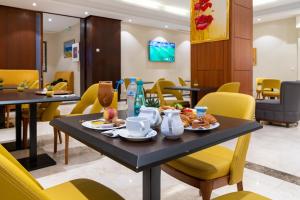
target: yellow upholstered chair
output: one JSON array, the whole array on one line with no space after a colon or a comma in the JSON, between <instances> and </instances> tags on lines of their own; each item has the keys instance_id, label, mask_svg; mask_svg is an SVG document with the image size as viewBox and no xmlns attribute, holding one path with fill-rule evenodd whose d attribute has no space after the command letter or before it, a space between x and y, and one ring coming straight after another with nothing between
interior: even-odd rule
<instances>
[{"instance_id":1,"label":"yellow upholstered chair","mask_svg":"<svg viewBox=\"0 0 300 200\"><path fill-rule=\"evenodd\" d=\"M159 81L167 80L164 78L160 78L160 80L159 78L155 84L154 84L152 88L148 89L145 90L145 94L147 97L148 93L150 96L153 94L157 95L157 85Z\"/></svg>"},{"instance_id":2,"label":"yellow upholstered chair","mask_svg":"<svg viewBox=\"0 0 300 200\"><path fill-rule=\"evenodd\" d=\"M28 84L29 88L30 89L39 89L39 80L37 80L29 82L29 86Z\"/></svg>"},{"instance_id":3,"label":"yellow upholstered chair","mask_svg":"<svg viewBox=\"0 0 300 200\"><path fill-rule=\"evenodd\" d=\"M238 82L230 82L232 83L227 83L221 86L217 91L218 92L228 92L235 93L239 93L240 89L240 83Z\"/></svg>"},{"instance_id":4,"label":"yellow upholstered chair","mask_svg":"<svg viewBox=\"0 0 300 200\"><path fill-rule=\"evenodd\" d=\"M15 86L19 84L24 81L31 82L38 80L39 80L39 71L37 70L0 70L0 78L3 79L3 85L6 86Z\"/></svg>"},{"instance_id":5,"label":"yellow upholstered chair","mask_svg":"<svg viewBox=\"0 0 300 200\"><path fill-rule=\"evenodd\" d=\"M49 103L45 103L39 104L37 112L37 120L43 122L50 121L54 119L54 117L59 116L60 114L60 110L59 112L58 108L61 103L62 102L53 102ZM26 139L28 136L29 113L29 109L27 108L23 108L22 118L23 122L23 146L26 147L28 146L28 140ZM63 82L57 84L53 87L53 91L66 90L67 86L67 83Z\"/></svg>"},{"instance_id":6,"label":"yellow upholstered chair","mask_svg":"<svg viewBox=\"0 0 300 200\"><path fill-rule=\"evenodd\" d=\"M98 100L98 92L99 84L95 84L91 86L90 86L81 98L81 99L75 106L69 115L63 116L56 116L59 117L66 117L71 116L82 115L87 108L91 106L92 106L89 113L92 114L100 113L103 107L100 104ZM65 135L65 164L68 164L69 146L69 136L66 132ZM58 152L57 151L57 138L61 138L61 134L58 130L54 128L54 153ZM119 93L115 92L112 104L109 106L117 109L118 99L118 94Z\"/></svg>"},{"instance_id":7,"label":"yellow upholstered chair","mask_svg":"<svg viewBox=\"0 0 300 200\"><path fill-rule=\"evenodd\" d=\"M124 78L125 89L127 89L130 83L130 78ZM141 80L141 78L139 77L131 77L134 78L137 80Z\"/></svg>"},{"instance_id":8,"label":"yellow upholstered chair","mask_svg":"<svg viewBox=\"0 0 300 200\"><path fill-rule=\"evenodd\" d=\"M183 97L181 92L176 90L169 90L164 88L170 87L174 87L176 86L173 82L165 80L162 80L157 82L157 94L160 101L160 105L163 106L171 106L177 103L179 103L183 105L184 106L189 106L190 103L188 101L184 101ZM166 95L166 94L174 96L177 99L175 100L165 100L167 99L163 96Z\"/></svg>"},{"instance_id":9,"label":"yellow upholstered chair","mask_svg":"<svg viewBox=\"0 0 300 200\"><path fill-rule=\"evenodd\" d=\"M262 97L265 98L267 97L272 98L279 98L280 96L281 81L276 79L264 79L262 82Z\"/></svg>"},{"instance_id":10,"label":"yellow upholstered chair","mask_svg":"<svg viewBox=\"0 0 300 200\"><path fill-rule=\"evenodd\" d=\"M237 184L239 191L243 190L243 186L242 182L246 157L250 140L250 134L248 134L239 138L234 151L228 148L218 145L175 160L168 163L162 167L163 170L172 176L184 182L200 189L200 193L204 200L209 200L211 196L212 190L227 185L232 185ZM198 104L198 106L207 106L210 114L244 119L249 120L253 119L255 107L255 101L253 97L244 94L232 93L217 92L215 93L211 93L205 96Z\"/></svg>"},{"instance_id":11,"label":"yellow upholstered chair","mask_svg":"<svg viewBox=\"0 0 300 200\"><path fill-rule=\"evenodd\" d=\"M123 199L122 197L110 189L94 181L86 179L80 179L74 180L52 187L53 188L44 189L26 169L5 149L0 144L0 177L1 199L6 200L100 200L119 200Z\"/></svg>"},{"instance_id":12,"label":"yellow upholstered chair","mask_svg":"<svg viewBox=\"0 0 300 200\"><path fill-rule=\"evenodd\" d=\"M186 82L180 77L178 77L179 84L184 87L187 87L188 86Z\"/></svg>"},{"instance_id":13,"label":"yellow upholstered chair","mask_svg":"<svg viewBox=\"0 0 300 200\"><path fill-rule=\"evenodd\" d=\"M232 193L213 199L216 200L272 200L270 199L257 194L249 192L243 192L245 191L241 192Z\"/></svg>"}]
</instances>

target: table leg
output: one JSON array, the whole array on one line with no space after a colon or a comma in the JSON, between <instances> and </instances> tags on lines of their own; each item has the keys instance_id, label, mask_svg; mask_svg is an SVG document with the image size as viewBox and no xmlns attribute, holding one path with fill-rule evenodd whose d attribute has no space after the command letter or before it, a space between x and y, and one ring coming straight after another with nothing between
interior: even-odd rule
<instances>
[{"instance_id":1,"label":"table leg","mask_svg":"<svg viewBox=\"0 0 300 200\"><path fill-rule=\"evenodd\" d=\"M0 126L1 130L3 128L5 128L5 124L6 120L5 119L5 106L1 105L3 106L0 106Z\"/></svg>"},{"instance_id":2,"label":"table leg","mask_svg":"<svg viewBox=\"0 0 300 200\"><path fill-rule=\"evenodd\" d=\"M26 169L30 171L39 169L51 166L56 165L56 162L50 157L46 154L37 155L37 104L30 104L30 118L29 122L30 132L30 154L29 152L30 157L28 158L19 159L19 161Z\"/></svg>"},{"instance_id":3,"label":"table leg","mask_svg":"<svg viewBox=\"0 0 300 200\"><path fill-rule=\"evenodd\" d=\"M196 91L192 91L191 94L191 107L193 108L197 105L198 101L198 92Z\"/></svg>"},{"instance_id":4,"label":"table leg","mask_svg":"<svg viewBox=\"0 0 300 200\"><path fill-rule=\"evenodd\" d=\"M16 150L21 150L22 148L22 137L21 139L22 131L22 105L16 105L16 109L15 113L16 113L15 119L16 135Z\"/></svg>"},{"instance_id":5,"label":"table leg","mask_svg":"<svg viewBox=\"0 0 300 200\"><path fill-rule=\"evenodd\" d=\"M154 167L143 171L143 200L160 200L161 198L161 169L159 165L158 167Z\"/></svg>"}]
</instances>

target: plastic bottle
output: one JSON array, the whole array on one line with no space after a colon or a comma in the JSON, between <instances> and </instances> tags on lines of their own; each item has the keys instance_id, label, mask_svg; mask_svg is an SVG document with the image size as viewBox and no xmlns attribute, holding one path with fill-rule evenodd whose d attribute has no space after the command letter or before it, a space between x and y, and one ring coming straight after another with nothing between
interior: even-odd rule
<instances>
[{"instance_id":1,"label":"plastic bottle","mask_svg":"<svg viewBox=\"0 0 300 200\"><path fill-rule=\"evenodd\" d=\"M143 86L143 82L144 81L141 80L137 81L137 89L134 105L134 112L135 116L138 116L140 112L141 107L145 106L145 98Z\"/></svg>"},{"instance_id":2,"label":"plastic bottle","mask_svg":"<svg viewBox=\"0 0 300 200\"><path fill-rule=\"evenodd\" d=\"M128 112L128 117L130 117L135 116L134 110L134 106L136 95L137 89L136 78L130 78L130 83L127 89L127 96Z\"/></svg>"}]
</instances>

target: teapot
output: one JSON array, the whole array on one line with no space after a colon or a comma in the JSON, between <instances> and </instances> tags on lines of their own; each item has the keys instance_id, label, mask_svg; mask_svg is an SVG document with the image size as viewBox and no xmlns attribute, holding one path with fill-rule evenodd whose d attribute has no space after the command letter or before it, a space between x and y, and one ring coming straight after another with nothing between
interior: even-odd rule
<instances>
[{"instance_id":1,"label":"teapot","mask_svg":"<svg viewBox=\"0 0 300 200\"><path fill-rule=\"evenodd\" d=\"M166 138L171 139L177 139L181 137L181 136L184 132L184 126L180 117L180 111L178 110L166 110L164 111L165 115L162 122L161 127L161 132Z\"/></svg>"},{"instance_id":2,"label":"teapot","mask_svg":"<svg viewBox=\"0 0 300 200\"><path fill-rule=\"evenodd\" d=\"M140 110L139 118L140 117L147 118L150 122L151 127L154 127L159 126L162 121L162 118L161 118L159 110L157 108L149 107L142 107Z\"/></svg>"}]
</instances>

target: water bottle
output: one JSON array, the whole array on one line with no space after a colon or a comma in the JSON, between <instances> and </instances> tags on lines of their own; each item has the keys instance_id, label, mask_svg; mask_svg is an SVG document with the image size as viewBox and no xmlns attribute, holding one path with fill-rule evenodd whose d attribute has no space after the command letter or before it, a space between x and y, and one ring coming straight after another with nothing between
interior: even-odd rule
<instances>
[{"instance_id":1,"label":"water bottle","mask_svg":"<svg viewBox=\"0 0 300 200\"><path fill-rule=\"evenodd\" d=\"M127 96L128 112L128 117L132 117L135 116L134 111L134 106L136 94L137 88L136 79L134 78L130 78L130 83L127 89Z\"/></svg>"},{"instance_id":2,"label":"water bottle","mask_svg":"<svg viewBox=\"0 0 300 200\"><path fill-rule=\"evenodd\" d=\"M134 105L134 112L135 116L138 116L140 112L141 107L145 106L145 99L143 85L143 81L139 80L138 82L137 80L137 89Z\"/></svg>"}]
</instances>

